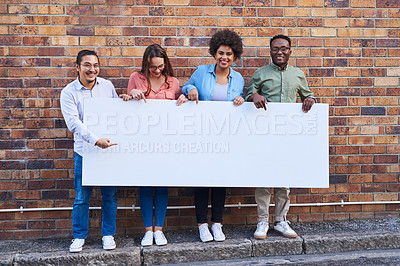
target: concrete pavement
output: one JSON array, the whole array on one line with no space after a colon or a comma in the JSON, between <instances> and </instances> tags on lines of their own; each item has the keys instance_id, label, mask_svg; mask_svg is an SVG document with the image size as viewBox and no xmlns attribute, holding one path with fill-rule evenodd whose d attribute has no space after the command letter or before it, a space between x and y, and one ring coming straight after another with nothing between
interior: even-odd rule
<instances>
[{"instance_id":1,"label":"concrete pavement","mask_svg":"<svg viewBox=\"0 0 400 266\"><path fill-rule=\"evenodd\" d=\"M197 229L179 232L165 232L166 236L169 242L165 247L153 246L144 248L140 247L140 236L116 237L117 249L110 251L104 251L101 246L101 237L89 237L81 253L69 253L68 248L70 243L70 239L0 241L0 265L101 265L178 264L187 265L191 264L214 265L228 264L233 265L297 264L304 265L333 265L345 262L350 265L370 265L374 264L395 265L400 264L400 218L379 220L364 220L324 223L297 223L292 226L300 236L294 239L285 238L270 230L266 240L257 240L252 237L255 227L233 226L224 226L223 229L227 237L226 241L203 243L199 241Z\"/></svg>"}]
</instances>

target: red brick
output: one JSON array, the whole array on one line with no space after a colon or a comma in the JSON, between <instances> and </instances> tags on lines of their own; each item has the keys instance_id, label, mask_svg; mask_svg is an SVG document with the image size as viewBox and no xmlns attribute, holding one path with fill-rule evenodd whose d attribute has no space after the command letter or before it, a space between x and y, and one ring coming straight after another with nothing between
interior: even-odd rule
<instances>
[{"instance_id":1,"label":"red brick","mask_svg":"<svg viewBox=\"0 0 400 266\"><path fill-rule=\"evenodd\" d=\"M299 195L298 194L296 203L320 203L322 200L322 195ZM294 213L292 210L291 213Z\"/></svg>"},{"instance_id":2,"label":"red brick","mask_svg":"<svg viewBox=\"0 0 400 266\"><path fill-rule=\"evenodd\" d=\"M80 21L82 25L107 25L107 17L80 17ZM123 25L133 25L132 20L134 19L132 18L124 18L123 23ZM115 20L111 20L114 21L115 23ZM113 25L112 23L111 25ZM129 21L131 22L128 22Z\"/></svg>"},{"instance_id":3,"label":"red brick","mask_svg":"<svg viewBox=\"0 0 400 266\"><path fill-rule=\"evenodd\" d=\"M269 27L269 19L259 18L244 18L244 26L247 27Z\"/></svg>"},{"instance_id":4,"label":"red brick","mask_svg":"<svg viewBox=\"0 0 400 266\"><path fill-rule=\"evenodd\" d=\"M55 221L53 220L41 220L39 221L28 221L28 229L32 230L33 229L45 229L47 230L56 228L55 227Z\"/></svg>"},{"instance_id":5,"label":"red brick","mask_svg":"<svg viewBox=\"0 0 400 266\"><path fill-rule=\"evenodd\" d=\"M204 30L200 28L195 28L181 27L177 27L177 36L203 36L203 34Z\"/></svg>"},{"instance_id":6,"label":"red brick","mask_svg":"<svg viewBox=\"0 0 400 266\"><path fill-rule=\"evenodd\" d=\"M260 37L265 37L274 36L280 34L282 34L282 30L281 29L271 28L258 28L257 31L257 35Z\"/></svg>"},{"instance_id":7,"label":"red brick","mask_svg":"<svg viewBox=\"0 0 400 266\"><path fill-rule=\"evenodd\" d=\"M361 205L345 205L343 206L337 206L336 209L337 210L341 212L349 212L351 216L353 213L354 212L360 212L361 210Z\"/></svg>"},{"instance_id":8,"label":"red brick","mask_svg":"<svg viewBox=\"0 0 400 266\"><path fill-rule=\"evenodd\" d=\"M26 221L0 221L0 227L4 230L16 230L27 229L27 226Z\"/></svg>"},{"instance_id":9,"label":"red brick","mask_svg":"<svg viewBox=\"0 0 400 266\"><path fill-rule=\"evenodd\" d=\"M74 25L79 25L79 17L77 16L52 16L52 23L55 25L69 25L67 26Z\"/></svg>"},{"instance_id":10,"label":"red brick","mask_svg":"<svg viewBox=\"0 0 400 266\"><path fill-rule=\"evenodd\" d=\"M299 218L299 222L318 222L323 221L323 214L300 214L298 220Z\"/></svg>"},{"instance_id":11,"label":"red brick","mask_svg":"<svg viewBox=\"0 0 400 266\"><path fill-rule=\"evenodd\" d=\"M23 40L23 44L29 46L46 46L50 45L50 37L24 37Z\"/></svg>"},{"instance_id":12,"label":"red brick","mask_svg":"<svg viewBox=\"0 0 400 266\"><path fill-rule=\"evenodd\" d=\"M23 60L19 58L0 58L0 64L5 67L18 67L22 66Z\"/></svg>"},{"instance_id":13,"label":"red brick","mask_svg":"<svg viewBox=\"0 0 400 266\"><path fill-rule=\"evenodd\" d=\"M119 26L132 26L136 23L134 23L134 18L132 17L109 17L108 20L108 25ZM98 24L93 24L96 25ZM105 24L100 24L103 25Z\"/></svg>"},{"instance_id":14,"label":"red brick","mask_svg":"<svg viewBox=\"0 0 400 266\"><path fill-rule=\"evenodd\" d=\"M64 170L41 170L41 178L46 179L57 179L68 178L68 171ZM43 158L48 158L50 157L46 157L46 155L44 155L45 157ZM64 156L60 156L60 158L66 157ZM53 156L49 158L55 158Z\"/></svg>"},{"instance_id":15,"label":"red brick","mask_svg":"<svg viewBox=\"0 0 400 266\"><path fill-rule=\"evenodd\" d=\"M22 37L12 36L0 36L0 45L4 45L9 46L7 45L13 46L20 45L22 42Z\"/></svg>"},{"instance_id":16,"label":"red brick","mask_svg":"<svg viewBox=\"0 0 400 266\"><path fill-rule=\"evenodd\" d=\"M380 174L382 175L376 174L378 175L374 175L373 183L387 183L389 182L396 183L398 179L398 176L394 174ZM400 190L394 191L392 190L390 190L394 188L392 186L391 189L389 187L390 184L387 184L387 191L390 192L396 192L400 191ZM399 185L398 183L397 185Z\"/></svg>"},{"instance_id":17,"label":"red brick","mask_svg":"<svg viewBox=\"0 0 400 266\"><path fill-rule=\"evenodd\" d=\"M368 9L363 10L359 9L338 9L337 12L337 17L353 17L351 18L357 17L361 17L362 15L362 11L367 11Z\"/></svg>"},{"instance_id":18,"label":"red brick","mask_svg":"<svg viewBox=\"0 0 400 266\"><path fill-rule=\"evenodd\" d=\"M141 38L136 38L134 39L135 43L135 45L143 46L147 46L155 43L157 44L161 44L161 39L159 38L139 37Z\"/></svg>"},{"instance_id":19,"label":"red brick","mask_svg":"<svg viewBox=\"0 0 400 266\"><path fill-rule=\"evenodd\" d=\"M248 6L265 7L269 7L271 5L271 1L269 0L247 0L246 2L245 0L245 5Z\"/></svg>"},{"instance_id":20,"label":"red brick","mask_svg":"<svg viewBox=\"0 0 400 266\"><path fill-rule=\"evenodd\" d=\"M23 19L23 23L26 25L49 25L51 22L51 17L49 16L24 16Z\"/></svg>"},{"instance_id":21,"label":"red brick","mask_svg":"<svg viewBox=\"0 0 400 266\"><path fill-rule=\"evenodd\" d=\"M256 11L258 11L258 16L261 17L282 17L283 15L283 8L260 8Z\"/></svg>"},{"instance_id":22,"label":"red brick","mask_svg":"<svg viewBox=\"0 0 400 266\"><path fill-rule=\"evenodd\" d=\"M73 168L74 164L74 161L72 160L56 160L54 164L54 165L56 169L60 169Z\"/></svg>"},{"instance_id":23,"label":"red brick","mask_svg":"<svg viewBox=\"0 0 400 266\"><path fill-rule=\"evenodd\" d=\"M148 36L149 34L149 28L147 27L124 27L123 30L123 35L126 36ZM150 28L151 30L156 29L158 29L158 31L162 31L162 28Z\"/></svg>"},{"instance_id":24,"label":"red brick","mask_svg":"<svg viewBox=\"0 0 400 266\"><path fill-rule=\"evenodd\" d=\"M322 60L318 58L309 58L307 59L298 59L296 60L297 64L297 67L321 67L322 65Z\"/></svg>"},{"instance_id":25,"label":"red brick","mask_svg":"<svg viewBox=\"0 0 400 266\"><path fill-rule=\"evenodd\" d=\"M34 199L39 200L41 199L41 195L40 191L14 191L14 198L18 200L32 200Z\"/></svg>"},{"instance_id":26,"label":"red brick","mask_svg":"<svg viewBox=\"0 0 400 266\"><path fill-rule=\"evenodd\" d=\"M301 27L321 27L323 26L322 21L322 19L303 18L302 18L299 18L298 21L298 26Z\"/></svg>"},{"instance_id":27,"label":"red brick","mask_svg":"<svg viewBox=\"0 0 400 266\"><path fill-rule=\"evenodd\" d=\"M253 17L257 15L257 9L255 8L238 8L236 7L231 9L232 16L236 16L241 17L241 16L246 17L250 16ZM261 9L258 9L259 13L259 16L261 16L263 15L260 15Z\"/></svg>"},{"instance_id":28,"label":"red brick","mask_svg":"<svg viewBox=\"0 0 400 266\"><path fill-rule=\"evenodd\" d=\"M385 49L379 49L367 48L363 48L362 51L363 56L366 57L386 57L387 55L387 50Z\"/></svg>"},{"instance_id":29,"label":"red brick","mask_svg":"<svg viewBox=\"0 0 400 266\"><path fill-rule=\"evenodd\" d=\"M88 15L93 15L93 6L86 6L80 5L82 6L67 6L66 9L66 14L69 15L77 16Z\"/></svg>"},{"instance_id":30,"label":"red brick","mask_svg":"<svg viewBox=\"0 0 400 266\"><path fill-rule=\"evenodd\" d=\"M64 48L60 47L40 47L38 50L39 57L40 56L64 56L65 50Z\"/></svg>"},{"instance_id":31,"label":"red brick","mask_svg":"<svg viewBox=\"0 0 400 266\"><path fill-rule=\"evenodd\" d=\"M121 13L121 9L120 7L106 6L94 6L93 14L98 15L120 15ZM86 15L88 15L87 13Z\"/></svg>"},{"instance_id":32,"label":"red brick","mask_svg":"<svg viewBox=\"0 0 400 266\"><path fill-rule=\"evenodd\" d=\"M271 26L274 27L296 27L296 19L292 19L286 18L287 19L277 18L271 18ZM315 45L307 45L310 46L317 46ZM299 46L301 46L300 44Z\"/></svg>"},{"instance_id":33,"label":"red brick","mask_svg":"<svg viewBox=\"0 0 400 266\"><path fill-rule=\"evenodd\" d=\"M399 213L398 211L400 210L399 205L393 204L395 205L388 205L387 210L391 210L394 212L381 212L383 213L377 212L375 214L375 218L378 219L390 219L397 218L399 217Z\"/></svg>"},{"instance_id":34,"label":"red brick","mask_svg":"<svg viewBox=\"0 0 400 266\"><path fill-rule=\"evenodd\" d=\"M360 166L356 165L338 165L340 166L335 166L335 173L338 174L353 174L360 173Z\"/></svg>"},{"instance_id":35,"label":"red brick","mask_svg":"<svg viewBox=\"0 0 400 266\"><path fill-rule=\"evenodd\" d=\"M15 35L37 35L38 31L37 27L35 26L10 26L9 33Z\"/></svg>"},{"instance_id":36,"label":"red brick","mask_svg":"<svg viewBox=\"0 0 400 266\"><path fill-rule=\"evenodd\" d=\"M14 56L37 56L37 48L35 47L9 47L9 55Z\"/></svg>"},{"instance_id":37,"label":"red brick","mask_svg":"<svg viewBox=\"0 0 400 266\"><path fill-rule=\"evenodd\" d=\"M399 160L398 155L378 155L374 156L374 163L399 163Z\"/></svg>"},{"instance_id":38,"label":"red brick","mask_svg":"<svg viewBox=\"0 0 400 266\"><path fill-rule=\"evenodd\" d=\"M349 214L345 213L333 213L329 214L324 214L324 220L327 221L344 221L349 220Z\"/></svg>"},{"instance_id":39,"label":"red brick","mask_svg":"<svg viewBox=\"0 0 400 266\"><path fill-rule=\"evenodd\" d=\"M319 206L317 207L311 207L310 213L327 213L334 212L335 208L335 206Z\"/></svg>"},{"instance_id":40,"label":"red brick","mask_svg":"<svg viewBox=\"0 0 400 266\"><path fill-rule=\"evenodd\" d=\"M349 45L350 43L348 39L343 39L334 38L330 39L325 39L324 42L325 47L348 47L351 45Z\"/></svg>"},{"instance_id":41,"label":"red brick","mask_svg":"<svg viewBox=\"0 0 400 266\"><path fill-rule=\"evenodd\" d=\"M359 134L359 130L358 127L335 127L335 135L357 135Z\"/></svg>"},{"instance_id":42,"label":"red brick","mask_svg":"<svg viewBox=\"0 0 400 266\"><path fill-rule=\"evenodd\" d=\"M385 165L363 165L361 169L361 172L364 173L386 173L387 170Z\"/></svg>"},{"instance_id":43,"label":"red brick","mask_svg":"<svg viewBox=\"0 0 400 266\"><path fill-rule=\"evenodd\" d=\"M216 26L217 24L217 19L212 17L195 17L190 19L190 24L194 26ZM221 21L221 25L223 22L225 21ZM186 22L185 20L184 22ZM243 25L242 23L241 25Z\"/></svg>"}]
</instances>

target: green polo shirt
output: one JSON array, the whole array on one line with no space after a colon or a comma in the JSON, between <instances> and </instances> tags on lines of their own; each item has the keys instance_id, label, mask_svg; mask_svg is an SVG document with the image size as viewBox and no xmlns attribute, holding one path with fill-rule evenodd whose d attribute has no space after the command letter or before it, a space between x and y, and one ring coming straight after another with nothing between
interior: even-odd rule
<instances>
[{"instance_id":1,"label":"green polo shirt","mask_svg":"<svg viewBox=\"0 0 400 266\"><path fill-rule=\"evenodd\" d=\"M297 98L297 94L299 94L302 101L308 97L313 97L313 92L309 89L307 81L303 72L301 69L288 65L282 71L278 66L271 62L269 65L262 67L255 71L249 83L245 100L255 93L257 93L265 97L268 103L269 102L295 103Z\"/></svg>"}]
</instances>

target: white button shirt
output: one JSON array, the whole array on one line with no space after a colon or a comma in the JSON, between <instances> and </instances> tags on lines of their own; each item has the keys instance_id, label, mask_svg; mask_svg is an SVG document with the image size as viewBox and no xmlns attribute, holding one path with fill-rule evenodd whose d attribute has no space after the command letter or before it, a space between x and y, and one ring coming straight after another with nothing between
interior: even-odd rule
<instances>
[{"instance_id":1,"label":"white button shirt","mask_svg":"<svg viewBox=\"0 0 400 266\"><path fill-rule=\"evenodd\" d=\"M118 96L113 85L110 81L97 77L93 89L87 89L80 83L79 78L67 85L61 92L60 100L61 110L68 129L74 134L74 151L82 156L83 154L83 141L89 142L90 144L94 145L99 138L91 132L88 129L83 123L83 104L84 98L106 97L107 98L118 98Z\"/></svg>"}]
</instances>

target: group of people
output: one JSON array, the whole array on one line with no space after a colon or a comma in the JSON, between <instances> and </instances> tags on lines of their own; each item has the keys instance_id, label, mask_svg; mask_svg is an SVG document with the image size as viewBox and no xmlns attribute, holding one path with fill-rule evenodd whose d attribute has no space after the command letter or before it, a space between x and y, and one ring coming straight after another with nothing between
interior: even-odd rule
<instances>
[{"instance_id":1,"label":"group of people","mask_svg":"<svg viewBox=\"0 0 400 266\"><path fill-rule=\"evenodd\" d=\"M101 138L90 132L83 122L83 99L87 97L121 97L124 101L153 99L176 100L177 106L189 101L231 101L236 107L247 101L254 102L255 107L267 109L267 102L276 102L295 103L299 94L303 104L303 111L308 112L316 100L308 86L303 71L287 64L292 51L290 37L283 35L274 36L270 41L270 54L272 61L269 65L262 67L255 72L248 85L247 94L243 96L244 80L240 73L232 69L232 63L241 57L243 50L242 40L234 31L224 30L214 34L210 40L209 51L215 60L214 65L200 65L180 90L179 82L174 76L173 68L164 49L156 44L148 46L144 52L141 70L133 73L130 77L126 94L118 96L112 83L98 76L100 70L99 59L95 51L85 50L80 51L76 61L77 79L63 88L60 99L62 112L68 128L74 133L75 171L74 185L76 194L72 214L73 239L69 252L77 252L81 251L88 233L89 209L89 200L93 188L89 186L82 186L82 161L83 141L104 149L117 145L106 138ZM205 188L194 188L195 210L200 239L204 242L215 241L224 241L226 237L222 230L222 223L226 192L226 188L221 187ZM168 187L139 187L139 203L146 232L141 241L141 246L160 245L167 245L167 240L162 231L168 203ZM116 247L114 236L116 227L117 200L115 187L103 187L100 188L102 193L101 224L103 249L110 250ZM297 234L290 226L286 218L289 208L289 188L275 188L274 192L275 204L275 221L273 229L286 237L296 238ZM271 196L271 188L256 188L255 197L258 209L258 224L253 238L265 240L269 227L269 208ZM207 219L208 209L208 200L211 191L211 233Z\"/></svg>"}]
</instances>

